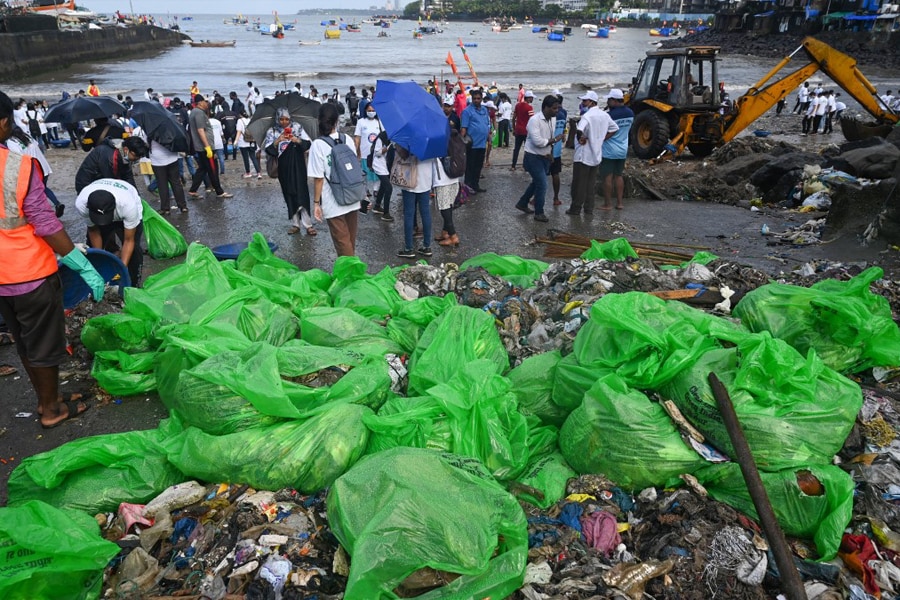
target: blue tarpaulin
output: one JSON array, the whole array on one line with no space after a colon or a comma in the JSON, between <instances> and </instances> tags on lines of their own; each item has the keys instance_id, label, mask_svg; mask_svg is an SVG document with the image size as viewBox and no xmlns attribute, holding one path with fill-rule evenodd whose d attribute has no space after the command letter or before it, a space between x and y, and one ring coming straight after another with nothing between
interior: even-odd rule
<instances>
[{"instance_id":1,"label":"blue tarpaulin","mask_svg":"<svg viewBox=\"0 0 900 600\"><path fill-rule=\"evenodd\" d=\"M848 15L844 17L845 20L854 21L864 21L875 20L877 17L877 15Z\"/></svg>"}]
</instances>

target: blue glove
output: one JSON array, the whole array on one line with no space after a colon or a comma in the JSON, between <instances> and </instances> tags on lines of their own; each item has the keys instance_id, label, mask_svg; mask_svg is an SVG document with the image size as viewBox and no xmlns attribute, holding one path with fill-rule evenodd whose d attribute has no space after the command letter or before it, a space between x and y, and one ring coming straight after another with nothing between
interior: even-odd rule
<instances>
[{"instance_id":1,"label":"blue glove","mask_svg":"<svg viewBox=\"0 0 900 600\"><path fill-rule=\"evenodd\" d=\"M76 247L61 260L62 264L78 273L91 289L95 301L100 301L103 297L105 289L105 282L93 266L87 259L84 253Z\"/></svg>"}]
</instances>

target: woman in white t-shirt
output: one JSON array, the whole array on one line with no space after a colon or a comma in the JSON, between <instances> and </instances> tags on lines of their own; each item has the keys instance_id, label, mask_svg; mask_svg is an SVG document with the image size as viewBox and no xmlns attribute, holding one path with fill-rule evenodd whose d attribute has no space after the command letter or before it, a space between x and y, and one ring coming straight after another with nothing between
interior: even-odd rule
<instances>
[{"instance_id":1,"label":"woman in white t-shirt","mask_svg":"<svg viewBox=\"0 0 900 600\"><path fill-rule=\"evenodd\" d=\"M380 184L375 194L373 213L381 214L381 221L394 222L394 217L390 213L390 202L393 191L393 187L390 181L390 174L387 162L387 154L390 148L390 143L386 132L383 129L379 134L371 149L372 163L372 171L378 176Z\"/></svg>"},{"instance_id":2,"label":"woman in white t-shirt","mask_svg":"<svg viewBox=\"0 0 900 600\"><path fill-rule=\"evenodd\" d=\"M242 111L236 125L236 144L241 153L245 169L245 173L242 178L251 178L253 175L250 169L252 163L257 179L262 179L259 159L257 155L257 145L255 140L248 140L248 136L246 129L250 119L246 111Z\"/></svg>"},{"instance_id":3,"label":"woman in white t-shirt","mask_svg":"<svg viewBox=\"0 0 900 600\"><path fill-rule=\"evenodd\" d=\"M186 201L185 191L179 171L179 154L164 146L155 140L149 140L141 127L132 130L132 135L137 135L149 143L149 162L157 182L157 189L160 201L160 215L170 215L171 205L170 188L180 213L189 213Z\"/></svg>"},{"instance_id":4,"label":"woman in white t-shirt","mask_svg":"<svg viewBox=\"0 0 900 600\"><path fill-rule=\"evenodd\" d=\"M313 192L314 216L317 221L325 220L328 224L333 243L338 256L354 256L360 203L339 205L335 200L327 180L331 174L331 146L323 139L315 139L309 149L308 176L313 179L314 187ZM320 107L318 115L318 128L320 136L328 136L340 141L340 135L337 130L338 114L337 108L332 103L325 103Z\"/></svg>"},{"instance_id":5,"label":"woman in white t-shirt","mask_svg":"<svg viewBox=\"0 0 900 600\"><path fill-rule=\"evenodd\" d=\"M414 158L416 168L415 185L409 188L401 187L403 204L404 230L404 246L396 255L402 258L415 258L417 253L427 257L433 254L431 247L424 241L422 246L417 250L413 250L414 236L414 225L417 208L422 221L422 230L424 234L424 240L431 240L432 222L430 207L430 195L435 179L434 159L419 160L406 149L395 143L397 156L396 160L404 160L408 157Z\"/></svg>"}]
</instances>

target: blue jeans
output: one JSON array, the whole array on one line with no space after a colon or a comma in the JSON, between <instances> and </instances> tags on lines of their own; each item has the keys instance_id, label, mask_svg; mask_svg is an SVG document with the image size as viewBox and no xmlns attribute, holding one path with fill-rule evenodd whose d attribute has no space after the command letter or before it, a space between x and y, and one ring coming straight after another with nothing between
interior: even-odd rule
<instances>
[{"instance_id":1,"label":"blue jeans","mask_svg":"<svg viewBox=\"0 0 900 600\"><path fill-rule=\"evenodd\" d=\"M544 206L546 191L548 186L547 182L551 161L545 160L538 155L525 152L523 160L523 168L532 178L531 182L520 199L518 205L527 208L528 201L533 195L534 199L534 208L535 214L540 215L544 213Z\"/></svg>"},{"instance_id":2,"label":"blue jeans","mask_svg":"<svg viewBox=\"0 0 900 600\"><path fill-rule=\"evenodd\" d=\"M406 190L402 190L404 225L404 231L405 249L414 249L414 240L413 236L415 215L417 207L422 221L422 230L425 237L423 241L423 246L430 246L428 240L431 235L432 226L432 222L430 210L430 191L416 193Z\"/></svg>"},{"instance_id":3,"label":"blue jeans","mask_svg":"<svg viewBox=\"0 0 900 600\"><path fill-rule=\"evenodd\" d=\"M214 151L217 158L218 163L219 167L219 174L225 174L225 152L224 148L221 149L215 149Z\"/></svg>"}]
</instances>

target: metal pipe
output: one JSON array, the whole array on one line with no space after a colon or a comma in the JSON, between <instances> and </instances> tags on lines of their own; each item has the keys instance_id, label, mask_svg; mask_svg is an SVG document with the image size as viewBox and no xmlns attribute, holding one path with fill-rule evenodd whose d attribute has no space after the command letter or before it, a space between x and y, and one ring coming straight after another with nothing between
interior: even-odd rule
<instances>
[{"instance_id":1,"label":"metal pipe","mask_svg":"<svg viewBox=\"0 0 900 600\"><path fill-rule=\"evenodd\" d=\"M735 458L739 465L750 495L771 548L781 577L781 586L788 600L807 600L805 589L801 578L795 566L783 532L779 526L746 439L727 390L715 374L711 372L708 377L709 382L734 450Z\"/></svg>"}]
</instances>

